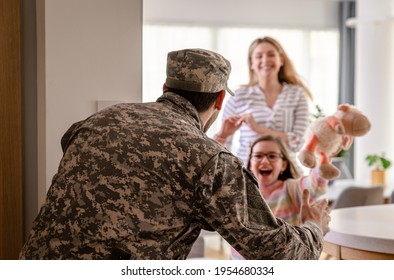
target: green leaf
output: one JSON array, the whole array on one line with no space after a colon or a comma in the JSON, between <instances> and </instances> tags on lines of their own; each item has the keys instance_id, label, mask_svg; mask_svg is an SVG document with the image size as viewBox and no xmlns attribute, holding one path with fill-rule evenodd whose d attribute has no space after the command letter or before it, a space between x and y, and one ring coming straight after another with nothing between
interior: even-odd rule
<instances>
[{"instance_id":1,"label":"green leaf","mask_svg":"<svg viewBox=\"0 0 394 280\"><path fill-rule=\"evenodd\" d=\"M383 170L384 170L390 167L391 166L391 162L390 160L386 158L384 153L383 152L381 156L380 156L376 154L371 154L366 156L365 160L367 161L369 167L372 167L372 165L374 169Z\"/></svg>"},{"instance_id":2,"label":"green leaf","mask_svg":"<svg viewBox=\"0 0 394 280\"><path fill-rule=\"evenodd\" d=\"M381 158L381 162L382 162L383 169L386 169L390 167L391 163L390 161L384 158Z\"/></svg>"}]
</instances>

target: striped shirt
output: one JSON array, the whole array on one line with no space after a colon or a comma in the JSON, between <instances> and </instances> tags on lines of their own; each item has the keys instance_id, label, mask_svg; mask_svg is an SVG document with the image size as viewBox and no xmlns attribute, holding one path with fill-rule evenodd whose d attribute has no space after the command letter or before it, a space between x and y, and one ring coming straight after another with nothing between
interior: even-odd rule
<instances>
[{"instance_id":1,"label":"striped shirt","mask_svg":"<svg viewBox=\"0 0 394 280\"><path fill-rule=\"evenodd\" d=\"M284 84L282 91L279 95L272 109L267 105L264 93L259 85L251 86L243 86L235 91L235 95L229 99L224 108L223 115L223 120L234 115L240 115L248 113L252 113L256 123L270 129L287 133L288 147L293 159L295 159L295 153L301 149L304 143L304 135L309 124L308 119L309 114L308 101L305 93L301 87L290 84ZM240 129L240 139L239 147L235 154L242 159L245 164L247 161L249 147L252 142L257 139L260 135L250 129L247 124L243 124ZM232 151L233 136L227 138L226 147Z\"/></svg>"}]
</instances>

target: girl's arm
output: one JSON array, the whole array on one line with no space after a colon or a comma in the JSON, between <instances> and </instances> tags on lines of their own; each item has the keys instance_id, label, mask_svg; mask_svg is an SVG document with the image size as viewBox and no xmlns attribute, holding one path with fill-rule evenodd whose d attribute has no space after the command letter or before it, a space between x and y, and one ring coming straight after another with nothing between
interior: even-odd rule
<instances>
[{"instance_id":1,"label":"girl's arm","mask_svg":"<svg viewBox=\"0 0 394 280\"><path fill-rule=\"evenodd\" d=\"M300 180L300 187L302 190L305 189L309 189L312 198L315 198L326 193L327 191L328 184L328 180L323 178L318 175L318 170L315 168L313 168L310 173L309 175L301 177Z\"/></svg>"}]
</instances>

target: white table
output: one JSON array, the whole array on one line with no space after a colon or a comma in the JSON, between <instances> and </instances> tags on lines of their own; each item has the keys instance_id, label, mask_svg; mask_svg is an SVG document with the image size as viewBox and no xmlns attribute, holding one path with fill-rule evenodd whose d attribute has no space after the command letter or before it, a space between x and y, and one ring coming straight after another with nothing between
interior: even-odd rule
<instances>
[{"instance_id":1,"label":"white table","mask_svg":"<svg viewBox=\"0 0 394 280\"><path fill-rule=\"evenodd\" d=\"M345 208L332 210L330 226L330 230L324 238L323 252L333 256L337 259L354 259L358 260L387 259L394 260L394 204L379 205Z\"/></svg>"}]
</instances>

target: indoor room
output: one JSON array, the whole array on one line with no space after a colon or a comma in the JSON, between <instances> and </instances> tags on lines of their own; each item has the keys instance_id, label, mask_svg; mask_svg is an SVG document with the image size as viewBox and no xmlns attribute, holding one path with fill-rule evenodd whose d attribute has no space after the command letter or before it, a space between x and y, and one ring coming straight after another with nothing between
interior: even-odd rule
<instances>
[{"instance_id":1,"label":"indoor room","mask_svg":"<svg viewBox=\"0 0 394 280\"><path fill-rule=\"evenodd\" d=\"M332 207L330 230L325 237L321 259L394 259L394 245L393 211L394 174L392 164L394 157L394 131L391 126L394 83L391 77L394 72L394 0L371 1L367 0L245 0L241 1L129 0L24 0L19 1L6 1L1 34L2 42L0 55L5 66L1 74L0 92L2 101L0 105L2 135L0 145L0 260L17 259L59 166L62 155L61 138L71 125L109 106L121 103L153 102L163 94L162 88L165 81L167 53L178 49L201 48L220 53L230 61L232 68L227 87L236 90L249 83L248 48L254 39L267 36L274 38L280 43L294 65L301 80L312 93L313 98L308 99L308 125L335 113L339 104L352 104L366 116L370 124L365 135L355 135L351 147L343 154L333 157L331 162L340 172L340 176L327 182L327 191L320 198L326 199ZM203 230L188 257L194 259L230 259L230 245L216 232ZM207 133L211 139L219 133L224 119L224 108ZM239 148L241 135L235 132L231 152L235 154ZM223 108L232 97L228 93L223 102ZM310 168L301 165L304 174L309 174Z\"/></svg>"}]
</instances>

